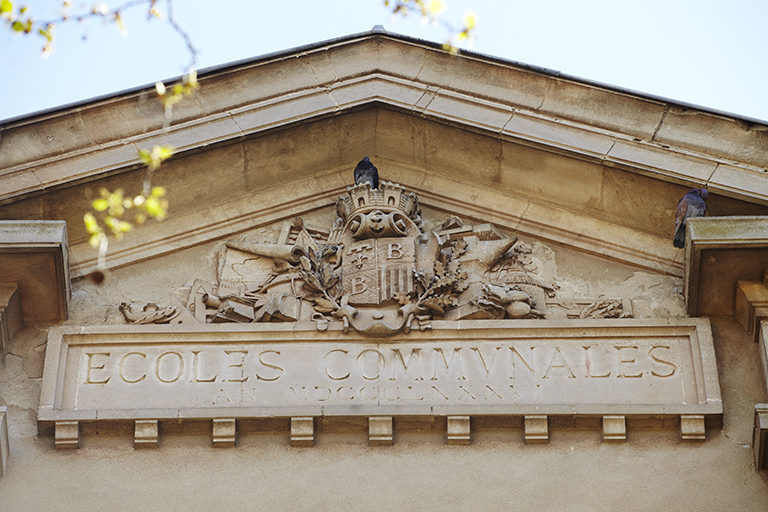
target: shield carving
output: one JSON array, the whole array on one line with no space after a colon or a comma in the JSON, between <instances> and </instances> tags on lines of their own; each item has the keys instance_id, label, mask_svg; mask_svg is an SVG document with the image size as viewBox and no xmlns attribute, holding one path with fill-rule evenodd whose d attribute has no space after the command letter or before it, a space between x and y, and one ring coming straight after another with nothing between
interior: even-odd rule
<instances>
[{"instance_id":1,"label":"shield carving","mask_svg":"<svg viewBox=\"0 0 768 512\"><path fill-rule=\"evenodd\" d=\"M345 247L342 263L342 278L344 293L349 295L349 305L376 305L393 298L399 293L409 293L414 290L413 273L415 266L415 241L413 237L390 237L388 238L373 238L356 242Z\"/></svg>"}]
</instances>

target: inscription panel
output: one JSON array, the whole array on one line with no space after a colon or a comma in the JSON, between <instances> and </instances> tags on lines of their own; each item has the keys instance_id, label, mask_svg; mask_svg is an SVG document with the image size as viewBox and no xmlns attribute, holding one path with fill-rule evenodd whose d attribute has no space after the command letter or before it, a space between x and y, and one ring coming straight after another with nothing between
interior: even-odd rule
<instances>
[{"instance_id":1,"label":"inscription panel","mask_svg":"<svg viewBox=\"0 0 768 512\"><path fill-rule=\"evenodd\" d=\"M722 409L710 328L707 320L664 321L662 325L640 320L603 321L513 321L497 321L491 329L486 322L435 322L435 330L415 333L404 341L339 338L335 331L253 329L252 325L217 326L183 330L180 326L146 326L111 328L58 328L51 331L45 368L39 420L195 417L232 417L337 415L460 414L722 414Z\"/></svg>"}]
</instances>

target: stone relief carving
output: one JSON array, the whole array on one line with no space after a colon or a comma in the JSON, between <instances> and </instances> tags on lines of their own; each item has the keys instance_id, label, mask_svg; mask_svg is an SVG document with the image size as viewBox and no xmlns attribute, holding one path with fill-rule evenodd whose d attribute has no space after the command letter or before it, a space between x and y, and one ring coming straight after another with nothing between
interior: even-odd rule
<instances>
[{"instance_id":1,"label":"stone relief carving","mask_svg":"<svg viewBox=\"0 0 768 512\"><path fill-rule=\"evenodd\" d=\"M149 303L139 312L124 303L119 308L128 323L314 322L318 330L326 330L331 322L340 322L345 333L350 330L379 336L431 328L431 320L551 318L623 318L631 316L631 301L618 299L556 299L557 285L543 281L535 272L537 265L530 246L504 234L490 224L470 225L453 216L436 228L425 232L418 197L398 184L381 180L375 189L369 180L349 187L336 203L336 220L325 230L307 226L302 218L286 222L276 242L228 241L221 254L217 283L194 281L186 305L179 302L163 308Z\"/></svg>"}]
</instances>

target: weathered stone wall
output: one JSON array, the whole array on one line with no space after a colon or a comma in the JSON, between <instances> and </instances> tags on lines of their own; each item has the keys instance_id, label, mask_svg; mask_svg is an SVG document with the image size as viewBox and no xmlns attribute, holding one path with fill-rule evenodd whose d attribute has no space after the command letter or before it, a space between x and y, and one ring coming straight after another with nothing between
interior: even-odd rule
<instances>
[{"instance_id":1,"label":"weathered stone wall","mask_svg":"<svg viewBox=\"0 0 768 512\"><path fill-rule=\"evenodd\" d=\"M768 509L768 476L755 470L750 444L754 403L767 401L757 346L732 318L713 318L712 323L724 407L723 428L709 427L704 443L681 443L678 422L628 420L626 444L603 444L598 418L552 418L549 444L525 445L520 418L497 422L474 418L471 446L446 446L444 418L421 422L395 417L393 446L369 447L366 422L317 421L314 448L290 447L288 420L253 422L240 430L236 448L216 449L211 446L210 424L182 425L172 421L160 423L160 447L156 450L134 450L132 425L117 424L83 428L79 450L55 450L51 432L38 434L36 420L47 326L25 326L5 349L0 366L0 405L8 405L11 454L6 476L0 481L0 504L7 511L54 510L191 510L316 509L321 508L383 510L477 509L604 510L620 508L686 510L691 509L760 511ZM560 295L591 297L598 295L632 298L637 317L683 317L680 279L648 273L558 246L552 248L534 239L523 240L532 248L530 265L542 279L558 284ZM124 323L116 307L121 301L164 302L173 288L182 288L196 278L215 281L217 244L211 243L113 271L106 285L98 286L83 278L73 282L72 314L66 325L95 325ZM252 236L271 237L269 229Z\"/></svg>"}]
</instances>

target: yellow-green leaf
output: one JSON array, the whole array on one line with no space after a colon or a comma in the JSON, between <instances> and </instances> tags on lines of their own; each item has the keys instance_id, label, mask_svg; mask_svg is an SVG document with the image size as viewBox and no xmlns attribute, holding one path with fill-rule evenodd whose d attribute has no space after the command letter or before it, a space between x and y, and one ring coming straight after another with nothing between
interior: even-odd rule
<instances>
[{"instance_id":1,"label":"yellow-green leaf","mask_svg":"<svg viewBox=\"0 0 768 512\"><path fill-rule=\"evenodd\" d=\"M427 7L428 12L433 15L438 15L442 13L446 8L446 3L442 0L431 0Z\"/></svg>"},{"instance_id":2,"label":"yellow-green leaf","mask_svg":"<svg viewBox=\"0 0 768 512\"><path fill-rule=\"evenodd\" d=\"M468 11L464 14L463 21L466 28L466 31L468 31L475 28L477 24L478 18L478 14L472 11Z\"/></svg>"},{"instance_id":3,"label":"yellow-green leaf","mask_svg":"<svg viewBox=\"0 0 768 512\"><path fill-rule=\"evenodd\" d=\"M98 222L94 216L89 212L84 215L84 221L86 229L89 234L97 234L103 231L99 226Z\"/></svg>"},{"instance_id":4,"label":"yellow-green leaf","mask_svg":"<svg viewBox=\"0 0 768 512\"><path fill-rule=\"evenodd\" d=\"M92 205L95 210L99 211L103 211L107 209L108 208L108 204L107 200L102 198L103 199L97 199L93 201L92 200Z\"/></svg>"}]
</instances>

